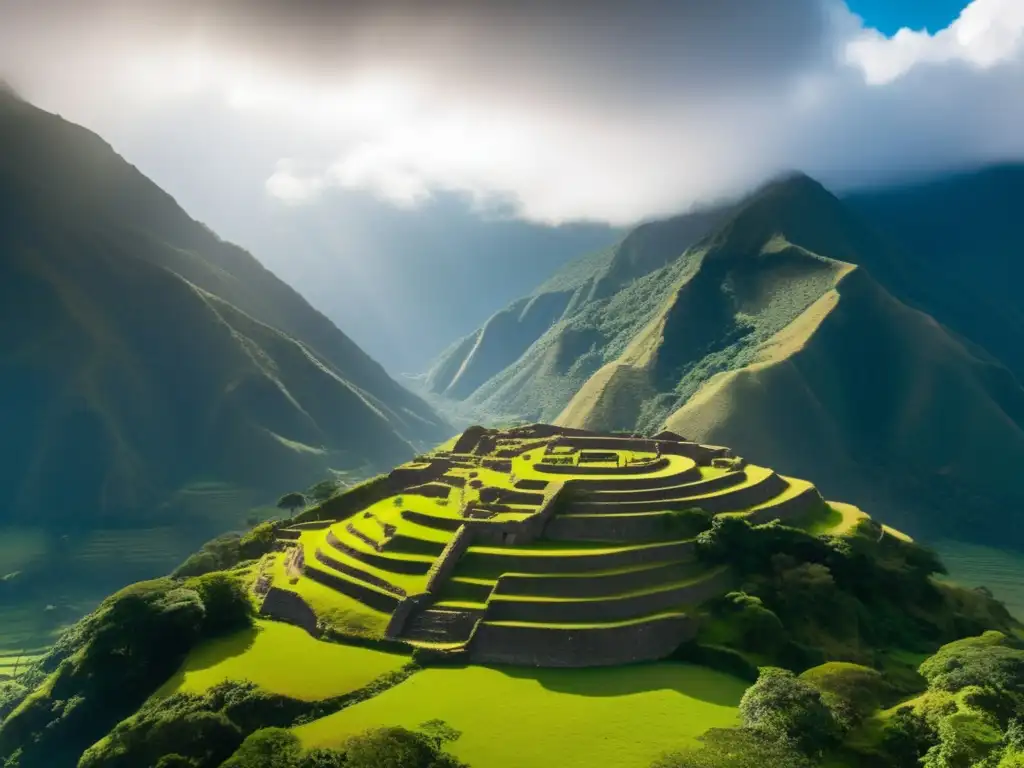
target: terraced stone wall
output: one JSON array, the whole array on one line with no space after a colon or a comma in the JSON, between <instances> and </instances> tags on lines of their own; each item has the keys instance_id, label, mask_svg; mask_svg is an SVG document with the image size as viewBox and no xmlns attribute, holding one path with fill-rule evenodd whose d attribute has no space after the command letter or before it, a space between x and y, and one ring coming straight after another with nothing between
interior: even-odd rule
<instances>
[{"instance_id":1,"label":"terraced stone wall","mask_svg":"<svg viewBox=\"0 0 1024 768\"><path fill-rule=\"evenodd\" d=\"M318 506L300 513L293 519L296 524L320 520L343 520L379 501L403 491L411 486L420 485L439 479L452 467L452 462L444 459L434 459L428 464L421 467L398 467L388 474L379 476L358 485L346 492L333 497Z\"/></svg>"},{"instance_id":2,"label":"terraced stone wall","mask_svg":"<svg viewBox=\"0 0 1024 768\"><path fill-rule=\"evenodd\" d=\"M728 592L735 584L735 577L729 569L723 569L697 581L660 591L622 597L607 597L595 600L536 601L508 599L490 600L484 619L489 622L498 621L542 623L582 623L587 622L602 623L619 622L672 610L681 605L696 604Z\"/></svg>"},{"instance_id":3,"label":"terraced stone wall","mask_svg":"<svg viewBox=\"0 0 1024 768\"><path fill-rule=\"evenodd\" d=\"M593 515L589 516L569 515L557 516L549 522L545 530L545 537L550 540L563 541L579 541L636 542L653 541L671 537L674 533L670 527L673 521L670 514L657 512L622 515ZM696 533L685 532L680 538L696 536Z\"/></svg>"},{"instance_id":4,"label":"terraced stone wall","mask_svg":"<svg viewBox=\"0 0 1024 768\"><path fill-rule=\"evenodd\" d=\"M643 500L611 502L597 501L599 497L596 493L591 499L571 501L570 509L573 514L594 514L611 513L618 514L634 512L669 510L678 510L696 507L713 514L728 511L734 511L766 502L788 488L787 482L779 475L772 473L757 483L737 489L733 492L703 497L679 498L679 489L670 488L655 489L645 495Z\"/></svg>"},{"instance_id":5,"label":"terraced stone wall","mask_svg":"<svg viewBox=\"0 0 1024 768\"><path fill-rule=\"evenodd\" d=\"M493 591L494 595L506 596L515 595L567 598L594 598L614 594L623 594L693 577L704 568L702 563L695 561L671 563L654 567L602 576L554 576L550 575L528 576L517 574L505 574L499 578Z\"/></svg>"},{"instance_id":6,"label":"terraced stone wall","mask_svg":"<svg viewBox=\"0 0 1024 768\"><path fill-rule=\"evenodd\" d=\"M572 630L500 625L482 622L478 625L469 648L470 661L479 664L504 664L543 667L575 667L615 665L666 658L681 644L693 638L697 631L697 621L685 616L674 616L631 625Z\"/></svg>"},{"instance_id":7,"label":"terraced stone wall","mask_svg":"<svg viewBox=\"0 0 1024 768\"><path fill-rule=\"evenodd\" d=\"M304 629L315 638L319 636L316 614L299 594L273 586L268 590L260 608L259 615L298 626Z\"/></svg>"},{"instance_id":8,"label":"terraced stone wall","mask_svg":"<svg viewBox=\"0 0 1024 768\"><path fill-rule=\"evenodd\" d=\"M815 487L811 487L799 494L776 504L752 511L748 517L750 524L765 523L777 519L784 523L793 519L812 512L823 507L826 502Z\"/></svg>"},{"instance_id":9,"label":"terraced stone wall","mask_svg":"<svg viewBox=\"0 0 1024 768\"><path fill-rule=\"evenodd\" d=\"M477 554L470 549L463 558L463 563L468 570L496 571L499 575L503 573L534 573L538 572L555 573L584 573L593 571L617 569L669 561L690 559L695 551L695 543L691 541L680 541L594 555L549 558L526 555L506 555L500 556Z\"/></svg>"},{"instance_id":10,"label":"terraced stone wall","mask_svg":"<svg viewBox=\"0 0 1024 768\"><path fill-rule=\"evenodd\" d=\"M397 606L399 601L398 597L376 590L368 588L349 580L341 578L314 566L307 562L304 571L304 576L325 586L355 599L373 609L382 613L392 613Z\"/></svg>"},{"instance_id":11,"label":"terraced stone wall","mask_svg":"<svg viewBox=\"0 0 1024 768\"><path fill-rule=\"evenodd\" d=\"M661 470L668 466L668 460L663 458L646 465L632 465L622 466L612 469L608 467L546 463L537 463L533 465L535 470L546 474L559 475L607 475L613 472L617 475L642 475Z\"/></svg>"}]
</instances>

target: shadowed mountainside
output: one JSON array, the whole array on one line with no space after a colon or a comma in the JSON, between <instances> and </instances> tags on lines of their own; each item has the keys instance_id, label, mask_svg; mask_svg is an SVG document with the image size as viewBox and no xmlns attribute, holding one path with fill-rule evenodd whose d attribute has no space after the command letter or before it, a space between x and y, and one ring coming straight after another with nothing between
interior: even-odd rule
<instances>
[{"instance_id":1,"label":"shadowed mountainside","mask_svg":"<svg viewBox=\"0 0 1024 768\"><path fill-rule=\"evenodd\" d=\"M329 469L380 469L410 457L420 447L445 439L449 427L422 400L407 391L324 317L244 250L220 240L92 133L6 94L0 94L0 331L0 398L18 406L0 411L0 523L77 528L144 525L175 519L175 509L160 505L189 484L217 482L254 490L265 499L322 478Z\"/></svg>"},{"instance_id":2,"label":"shadowed mountainside","mask_svg":"<svg viewBox=\"0 0 1024 768\"><path fill-rule=\"evenodd\" d=\"M1012 363L1002 364L1002 349L1024 349L1024 331L1018 332L1009 298L984 301L986 276L966 285L949 266L958 251L951 245L944 260L929 261L909 235L897 238L868 218L867 197L847 206L810 178L797 174L771 183L733 207L719 212L704 236L677 239L677 259L649 259L650 269L620 283L608 295L593 291L567 308L519 358L468 393L468 401L486 412L544 420L580 428L654 431L662 425L702 442L731 445L752 460L770 462L786 473L817 477L825 491L871 506L915 535L945 533L1006 544L1006 511L1024 506L1024 495L1012 480L1013 467L1024 460L1024 393ZM610 258L603 253L575 263L577 272L605 275ZM672 239L670 222L652 222L644 227ZM1006 261L1016 245L1008 242L992 259ZM440 364L455 368L451 358L467 352L454 347Z\"/></svg>"}]
</instances>

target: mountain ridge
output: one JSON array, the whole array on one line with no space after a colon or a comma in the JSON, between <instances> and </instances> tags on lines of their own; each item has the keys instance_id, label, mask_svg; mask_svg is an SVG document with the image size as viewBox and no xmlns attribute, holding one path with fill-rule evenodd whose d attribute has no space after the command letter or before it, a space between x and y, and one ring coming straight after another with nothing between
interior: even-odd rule
<instances>
[{"instance_id":1,"label":"mountain ridge","mask_svg":"<svg viewBox=\"0 0 1024 768\"><path fill-rule=\"evenodd\" d=\"M860 209L849 206L805 174L792 174L769 183L721 215L717 227L689 246L675 261L628 284L611 297L594 301L552 325L521 357L468 396L468 403L504 418L517 416L581 428L653 431L663 426L703 442L732 445L755 460L772 462L788 473L819 477L829 492L877 507L914 532L944 530L997 540L1001 516L986 520L992 510L1024 500L1005 479L1010 466L1024 459L1024 388L972 326L999 317L1000 309L980 306L971 290L959 292L953 278L937 270L928 275L923 256L872 226ZM793 359L815 373L783 376L787 384L756 384L794 366ZM552 363L571 337L580 342L569 365ZM982 500L957 511L933 489L941 486L949 498ZM1006 457L985 462L987 437L1005 448ZM740 429L741 423L762 424L775 413L774 430ZM786 446L786 431L803 436L801 449ZM925 518L929 504L944 507L941 517ZM893 389L888 394L872 384L871 372ZM924 374L908 370L913 359ZM932 449L934 439L950 450ZM621 322L630 311L637 322Z\"/></svg>"}]
</instances>

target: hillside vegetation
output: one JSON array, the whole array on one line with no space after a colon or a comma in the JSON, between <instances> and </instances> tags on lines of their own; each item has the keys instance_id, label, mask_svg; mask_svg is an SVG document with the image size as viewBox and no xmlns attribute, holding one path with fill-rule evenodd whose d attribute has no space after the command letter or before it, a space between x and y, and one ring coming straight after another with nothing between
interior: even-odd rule
<instances>
[{"instance_id":1,"label":"hillside vegetation","mask_svg":"<svg viewBox=\"0 0 1024 768\"><path fill-rule=\"evenodd\" d=\"M1013 479L1013 468L1024 462L1024 395L1016 359L1006 349L1024 349L1024 328L1014 318L1005 286L990 303L982 292L997 272L1011 281L1015 238L991 253L997 269L989 275L963 238L951 239L942 258L932 264L923 221L896 215L869 218L903 193L841 201L808 177L797 174L777 181L707 219L704 234L680 233L674 220L646 224L611 252L581 259L540 289L534 298L572 295L557 318L520 355L481 383L479 374L463 388L436 389L498 418L537 418L579 428L654 431L665 427L702 442L731 445L744 455L795 475L815 477L824 491L876 509L913 534L1024 546L1018 527L1007 522L1010 511L1024 506L1024 492ZM618 281L609 279L616 256L637 233L648 233L637 249L651 248L651 259L635 258L644 267ZM472 348L467 344L453 347L434 370L472 370ZM915 210L940 210L923 192L905 190ZM973 264L976 275L968 283L950 264ZM956 191L986 182L984 176L959 181ZM957 222L962 230L970 229L976 206ZM888 225L909 219L904 232L890 235ZM979 228L1001 215L977 212Z\"/></svg>"},{"instance_id":2,"label":"hillside vegetation","mask_svg":"<svg viewBox=\"0 0 1024 768\"><path fill-rule=\"evenodd\" d=\"M270 503L286 490L309 486L337 469L370 476L449 436L449 427L421 400L401 387L340 331L245 251L219 239L92 133L0 92L0 316L0 486L0 538L32 543L0 549L0 574L18 582L0 582L4 595L26 597L41 580L53 591L38 607L64 600L54 584L74 587L103 582L94 598L127 581L164 573L206 538L241 525L249 508ZM145 564L138 555L156 549Z\"/></svg>"}]
</instances>

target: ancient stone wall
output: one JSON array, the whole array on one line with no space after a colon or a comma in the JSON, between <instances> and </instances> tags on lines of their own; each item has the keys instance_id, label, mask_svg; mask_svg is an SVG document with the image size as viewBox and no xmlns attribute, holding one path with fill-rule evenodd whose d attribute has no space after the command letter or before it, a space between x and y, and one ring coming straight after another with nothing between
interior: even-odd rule
<instances>
[{"instance_id":1,"label":"ancient stone wall","mask_svg":"<svg viewBox=\"0 0 1024 768\"><path fill-rule=\"evenodd\" d=\"M459 561L473 541L473 531L469 526L464 524L454 535L432 566L428 572L426 591L430 593L436 593L453 572Z\"/></svg>"},{"instance_id":2,"label":"ancient stone wall","mask_svg":"<svg viewBox=\"0 0 1024 768\"><path fill-rule=\"evenodd\" d=\"M797 495L775 504L755 510L748 515L747 520L752 524L758 524L768 522L777 519L784 522L811 512L825 504L825 500L817 489L811 486Z\"/></svg>"},{"instance_id":3,"label":"ancient stone wall","mask_svg":"<svg viewBox=\"0 0 1024 768\"><path fill-rule=\"evenodd\" d=\"M405 596L404 590L383 579L348 565L336 559L318 547L314 554L316 560L332 569L368 583L378 588L401 597Z\"/></svg>"},{"instance_id":4,"label":"ancient stone wall","mask_svg":"<svg viewBox=\"0 0 1024 768\"><path fill-rule=\"evenodd\" d=\"M353 558L372 566L400 573L411 574L424 574L430 569L430 563L422 561L386 557L350 547L336 537L330 530L325 539L328 545L337 550L344 553Z\"/></svg>"},{"instance_id":5,"label":"ancient stone wall","mask_svg":"<svg viewBox=\"0 0 1024 768\"><path fill-rule=\"evenodd\" d=\"M572 630L556 630L537 627L505 626L481 622L477 627L469 647L471 662L479 664L503 664L542 667L572 667L616 665L667 657L682 643L694 637L697 630L697 621L685 616L671 616L623 626Z\"/></svg>"},{"instance_id":6,"label":"ancient stone wall","mask_svg":"<svg viewBox=\"0 0 1024 768\"><path fill-rule=\"evenodd\" d=\"M573 480L574 489L583 494L592 492L637 491L690 484L694 484L701 480L700 470L696 467L690 467L673 474L654 477L627 477L607 479L592 479L582 478Z\"/></svg>"},{"instance_id":7,"label":"ancient stone wall","mask_svg":"<svg viewBox=\"0 0 1024 768\"><path fill-rule=\"evenodd\" d=\"M704 567L701 563L695 561L661 564L653 567L606 575L564 576L549 575L527 576L515 574L506 574L499 578L493 591L493 595L522 595L543 597L584 598L626 593L675 582L680 582L693 577Z\"/></svg>"},{"instance_id":8,"label":"ancient stone wall","mask_svg":"<svg viewBox=\"0 0 1024 768\"><path fill-rule=\"evenodd\" d=\"M401 534L397 534L390 537L385 544L384 551L407 554L414 554L430 556L437 556L445 549L445 543L431 541Z\"/></svg>"},{"instance_id":9,"label":"ancient stone wall","mask_svg":"<svg viewBox=\"0 0 1024 768\"><path fill-rule=\"evenodd\" d=\"M544 490L550 482L546 480L534 479L520 479L516 481L515 486L517 489L530 490Z\"/></svg>"},{"instance_id":10,"label":"ancient stone wall","mask_svg":"<svg viewBox=\"0 0 1024 768\"><path fill-rule=\"evenodd\" d=\"M546 463L541 462L533 464L533 469L544 474L559 475L607 475L612 474L621 476L626 475L642 475L665 468L668 464L668 460L664 459L659 462L655 462L650 465L629 465L617 468L583 465L569 465Z\"/></svg>"},{"instance_id":11,"label":"ancient stone wall","mask_svg":"<svg viewBox=\"0 0 1024 768\"><path fill-rule=\"evenodd\" d=\"M462 524L462 520L457 518L439 517L426 514L411 510L403 510L400 515L404 519L422 526L432 528L437 530L454 531L458 529Z\"/></svg>"},{"instance_id":12,"label":"ancient stone wall","mask_svg":"<svg viewBox=\"0 0 1024 768\"><path fill-rule=\"evenodd\" d=\"M669 514L664 512L650 512L622 515L559 515L550 521L545 530L545 537L552 540L563 541L590 541L627 542L632 543L661 540L672 537L671 525L673 521ZM677 538L687 538L691 536L680 536Z\"/></svg>"},{"instance_id":13,"label":"ancient stone wall","mask_svg":"<svg viewBox=\"0 0 1024 768\"><path fill-rule=\"evenodd\" d=\"M276 587L271 587L267 592L265 597L261 604L259 614L266 617L298 626L305 630L314 637L318 637L320 633L317 626L317 616L313 610L302 597L293 592Z\"/></svg>"},{"instance_id":14,"label":"ancient stone wall","mask_svg":"<svg viewBox=\"0 0 1024 768\"><path fill-rule=\"evenodd\" d=\"M604 596L600 599L586 600L534 601L510 599L490 599L484 619L488 622L499 621L539 623L566 623L611 622L624 621L675 609L682 605L696 604L729 591L735 585L735 578L730 571L724 570L712 574L702 580L655 592L623 597Z\"/></svg>"},{"instance_id":15,"label":"ancient stone wall","mask_svg":"<svg viewBox=\"0 0 1024 768\"><path fill-rule=\"evenodd\" d=\"M463 557L463 563L467 568L500 575L504 573L577 573L601 570L610 570L652 563L686 559L693 555L695 544L691 540L658 544L620 551L598 554L584 554L554 558L512 554L502 555L475 553L471 547Z\"/></svg>"},{"instance_id":16,"label":"ancient stone wall","mask_svg":"<svg viewBox=\"0 0 1024 768\"><path fill-rule=\"evenodd\" d=\"M399 601L398 597L362 585L327 572L313 565L307 561L304 570L304 575L308 578L354 599L382 613L391 613L396 607Z\"/></svg>"},{"instance_id":17,"label":"ancient stone wall","mask_svg":"<svg viewBox=\"0 0 1024 768\"><path fill-rule=\"evenodd\" d=\"M787 482L777 474L772 473L759 482L727 493L708 496L696 494L692 497L680 497L670 489L661 489L665 491L665 500L606 502L583 500L570 502L569 510L574 514L623 514L633 512L650 512L664 510L678 510L690 508L699 508L711 514L727 511L739 510L769 501L787 488ZM598 498L596 494L590 498Z\"/></svg>"},{"instance_id":18,"label":"ancient stone wall","mask_svg":"<svg viewBox=\"0 0 1024 768\"><path fill-rule=\"evenodd\" d=\"M699 471L694 468L694 474L682 473L664 479L675 481L663 483L641 484L624 488L605 483L601 484L585 480L573 483L573 499L607 502L621 502L670 499L704 495L746 482L747 476L741 472L726 474L701 481Z\"/></svg>"},{"instance_id":19,"label":"ancient stone wall","mask_svg":"<svg viewBox=\"0 0 1024 768\"><path fill-rule=\"evenodd\" d=\"M420 495L428 498L448 498L453 486L444 482L430 482L428 483L406 487L401 493Z\"/></svg>"},{"instance_id":20,"label":"ancient stone wall","mask_svg":"<svg viewBox=\"0 0 1024 768\"><path fill-rule=\"evenodd\" d=\"M327 500L318 506L301 513L294 518L294 523L298 524L320 520L343 520L375 503L398 493L411 486L422 484L439 479L452 467L452 461L441 459L432 459L428 464L416 467L397 467L388 474L375 477Z\"/></svg>"},{"instance_id":21,"label":"ancient stone wall","mask_svg":"<svg viewBox=\"0 0 1024 768\"><path fill-rule=\"evenodd\" d=\"M432 600L433 596L425 592L406 596L396 604L384 633L386 638L396 638L401 635L410 616Z\"/></svg>"}]
</instances>

